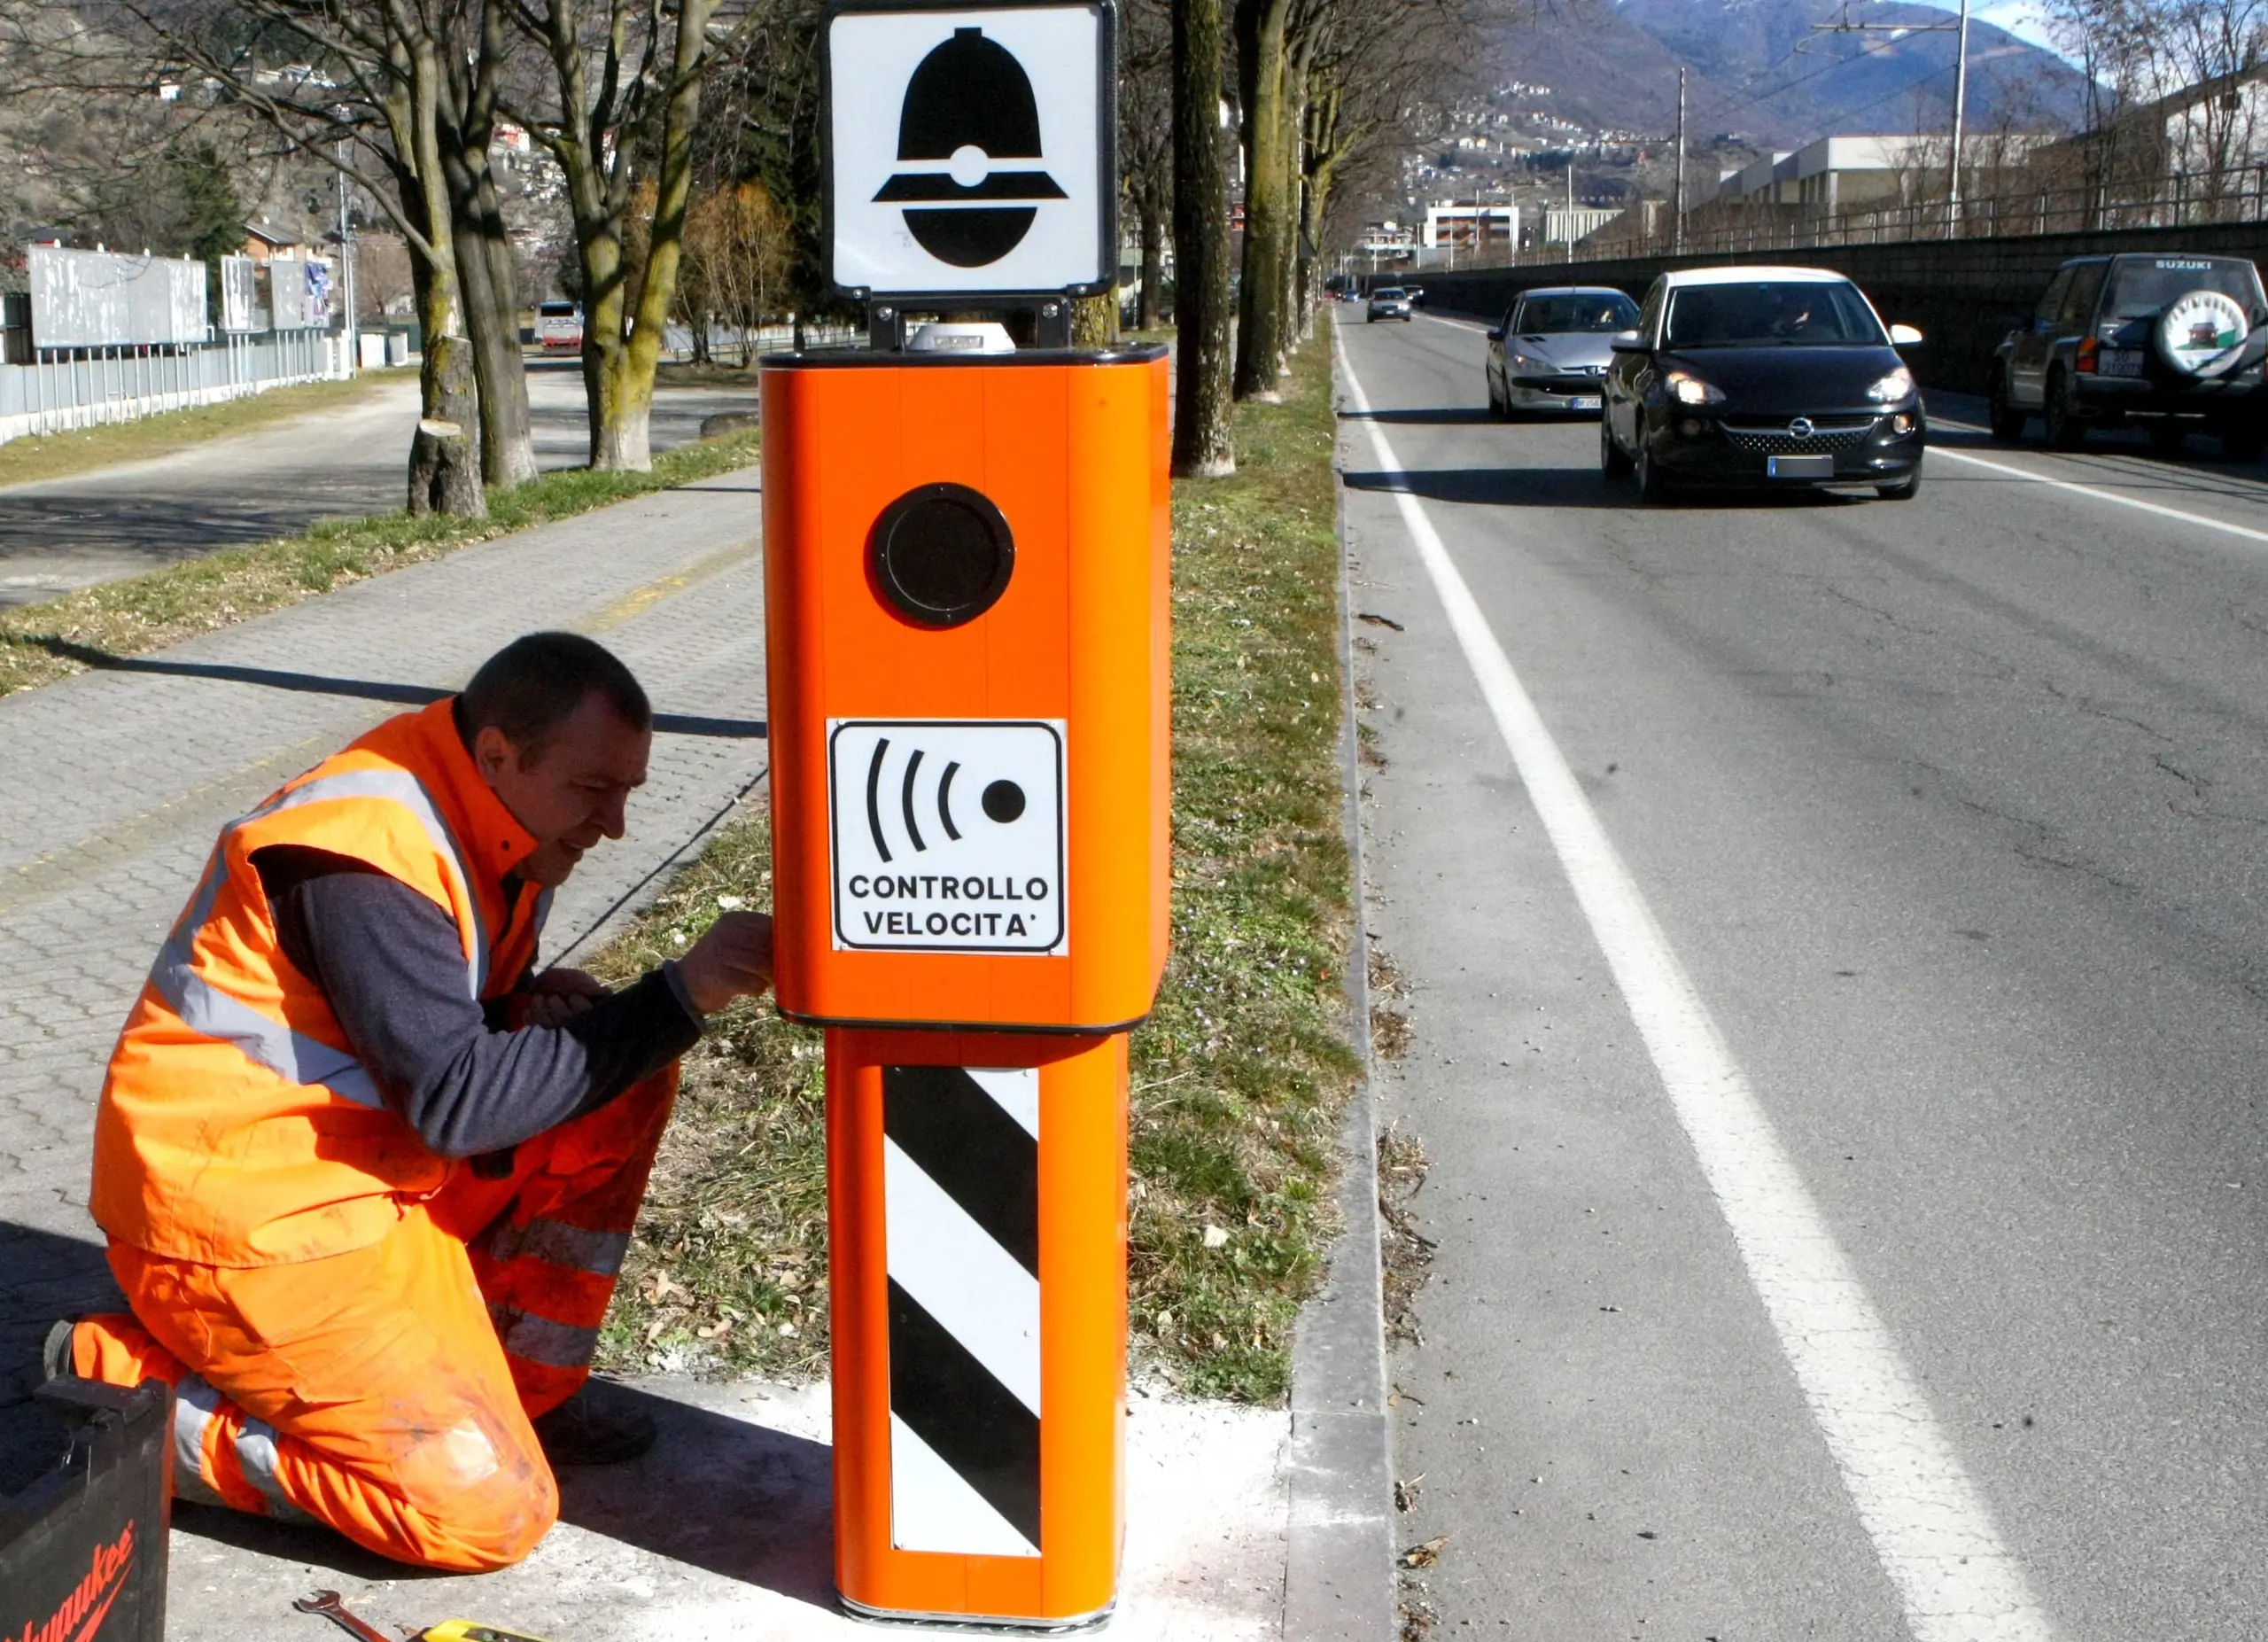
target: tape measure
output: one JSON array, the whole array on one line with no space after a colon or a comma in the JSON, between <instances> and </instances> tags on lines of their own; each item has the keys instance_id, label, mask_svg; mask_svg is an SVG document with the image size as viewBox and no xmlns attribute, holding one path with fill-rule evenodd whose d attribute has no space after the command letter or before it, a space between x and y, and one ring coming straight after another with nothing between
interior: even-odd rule
<instances>
[{"instance_id":1,"label":"tape measure","mask_svg":"<svg viewBox=\"0 0 2268 1642\"><path fill-rule=\"evenodd\" d=\"M420 1633L416 1642L542 1642L541 1638L460 1618L451 1618L437 1623Z\"/></svg>"}]
</instances>

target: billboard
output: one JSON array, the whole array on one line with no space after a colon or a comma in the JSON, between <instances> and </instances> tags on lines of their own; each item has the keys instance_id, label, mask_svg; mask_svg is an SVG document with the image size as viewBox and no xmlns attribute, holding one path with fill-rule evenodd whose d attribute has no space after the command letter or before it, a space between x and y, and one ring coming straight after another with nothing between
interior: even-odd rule
<instances>
[{"instance_id":1,"label":"billboard","mask_svg":"<svg viewBox=\"0 0 2268 1642\"><path fill-rule=\"evenodd\" d=\"M32 344L39 349L203 343L206 339L206 268L201 261L34 245L28 253Z\"/></svg>"},{"instance_id":2,"label":"billboard","mask_svg":"<svg viewBox=\"0 0 2268 1642\"><path fill-rule=\"evenodd\" d=\"M268 261L272 326L276 331L327 327L330 322L331 268L329 261L322 259L296 260L278 257Z\"/></svg>"},{"instance_id":3,"label":"billboard","mask_svg":"<svg viewBox=\"0 0 2268 1642\"><path fill-rule=\"evenodd\" d=\"M221 285L221 329L232 334L267 330L264 309L260 299L257 262L248 256L227 256L220 259Z\"/></svg>"}]
</instances>

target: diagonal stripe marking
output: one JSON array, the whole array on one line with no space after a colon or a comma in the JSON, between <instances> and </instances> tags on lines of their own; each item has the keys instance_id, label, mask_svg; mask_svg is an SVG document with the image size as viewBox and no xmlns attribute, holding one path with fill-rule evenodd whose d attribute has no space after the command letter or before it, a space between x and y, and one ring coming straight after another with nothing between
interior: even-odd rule
<instances>
[{"instance_id":1,"label":"diagonal stripe marking","mask_svg":"<svg viewBox=\"0 0 2268 1642\"><path fill-rule=\"evenodd\" d=\"M1900 1598L1909 1631L1919 1642L2049 1642L2054 1632L1972 1482L1635 880L1630 875L1418 498L1405 486L1394 492L1397 507L1464 657L1650 1054L1864 1527ZM1380 471L1404 475L1363 393L1343 346L1336 347L1351 407L1363 420Z\"/></svg>"},{"instance_id":2,"label":"diagonal stripe marking","mask_svg":"<svg viewBox=\"0 0 2268 1642\"><path fill-rule=\"evenodd\" d=\"M953 1470L1031 1542L1040 1543L1040 1421L894 1280L886 1284L891 1410Z\"/></svg>"},{"instance_id":3,"label":"diagonal stripe marking","mask_svg":"<svg viewBox=\"0 0 2268 1642\"><path fill-rule=\"evenodd\" d=\"M1036 1277L1038 1272L1037 1150L1032 1130L1007 1109L965 1068L945 1066L897 1066L884 1068L884 1133L999 1245Z\"/></svg>"},{"instance_id":4,"label":"diagonal stripe marking","mask_svg":"<svg viewBox=\"0 0 2268 1642\"><path fill-rule=\"evenodd\" d=\"M892 1537L894 1547L909 1551L975 1555L1037 1557L1038 1549L949 1465L895 1412L890 1418Z\"/></svg>"},{"instance_id":5,"label":"diagonal stripe marking","mask_svg":"<svg viewBox=\"0 0 2268 1642\"><path fill-rule=\"evenodd\" d=\"M993 1100L1036 1142L1039 1137L1039 1069L994 1069L967 1068L964 1074Z\"/></svg>"},{"instance_id":6,"label":"diagonal stripe marking","mask_svg":"<svg viewBox=\"0 0 2268 1642\"><path fill-rule=\"evenodd\" d=\"M887 1273L1036 1416L1040 1411L1039 1284L890 1140L883 1140Z\"/></svg>"}]
</instances>

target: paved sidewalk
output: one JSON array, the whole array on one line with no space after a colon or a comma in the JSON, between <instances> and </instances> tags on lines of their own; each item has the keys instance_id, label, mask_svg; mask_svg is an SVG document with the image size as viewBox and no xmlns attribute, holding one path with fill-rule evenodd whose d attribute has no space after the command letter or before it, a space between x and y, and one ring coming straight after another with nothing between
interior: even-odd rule
<instances>
[{"instance_id":1,"label":"paved sidewalk","mask_svg":"<svg viewBox=\"0 0 2268 1642\"><path fill-rule=\"evenodd\" d=\"M64 591L145 572L222 548L296 533L321 518L389 512L402 506L406 460L418 411L417 383L405 378L376 385L367 394L338 406L144 461L0 490L0 608L52 597ZM534 360L528 366L528 384L537 461L546 470L580 466L588 459L587 413L579 368L573 361ZM746 388L657 386L651 421L652 447L658 452L694 442L706 416L754 407L753 377Z\"/></svg>"},{"instance_id":2,"label":"paved sidewalk","mask_svg":"<svg viewBox=\"0 0 2268 1642\"><path fill-rule=\"evenodd\" d=\"M758 492L753 470L630 502L394 573L128 664L0 699L0 1490L16 1489L42 1464L41 1417L23 1405L42 1332L55 1316L105 1303L109 1283L84 1206L92 1109L106 1055L160 938L188 894L220 825L391 712L455 687L496 647L531 627L568 626L604 638L646 681L661 715L649 785L632 803L630 838L594 853L558 899L543 956L550 961L600 941L718 821L756 793L765 762ZM434 1582L364 1558L331 1537L206 1512L184 1512L175 1540L173 1638L195 1642L299 1623L282 1601L311 1584L368 1593L369 1618L423 1625L453 1612L578 1638L825 1636L839 1630L829 1597L825 1396L816 1390L655 1380L665 1445L639 1467L568 1475L565 1524L526 1567L478 1581ZM1123 1635L1238 1638L1280 1635L1285 1563L1286 1413L1138 1399L1130 1427L1131 1529Z\"/></svg>"}]
</instances>

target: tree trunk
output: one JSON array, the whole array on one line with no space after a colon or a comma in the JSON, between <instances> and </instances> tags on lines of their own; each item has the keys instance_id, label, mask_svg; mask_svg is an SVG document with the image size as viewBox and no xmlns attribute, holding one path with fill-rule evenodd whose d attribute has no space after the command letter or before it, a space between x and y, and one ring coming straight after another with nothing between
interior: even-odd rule
<instances>
[{"instance_id":1,"label":"tree trunk","mask_svg":"<svg viewBox=\"0 0 2268 1642\"><path fill-rule=\"evenodd\" d=\"M416 516L437 513L478 518L486 513L478 450L469 432L478 424L478 397L470 346L464 335L453 256L428 268L416 284L423 341L421 376L421 418L414 436L408 466L407 510Z\"/></svg>"},{"instance_id":2,"label":"tree trunk","mask_svg":"<svg viewBox=\"0 0 2268 1642\"><path fill-rule=\"evenodd\" d=\"M1137 320L1138 328L1146 331L1156 329L1161 322L1162 247L1165 229L1164 215L1154 188L1145 186L1138 196L1138 209L1140 241L1140 278Z\"/></svg>"},{"instance_id":3,"label":"tree trunk","mask_svg":"<svg viewBox=\"0 0 2268 1642\"><path fill-rule=\"evenodd\" d=\"M517 290L496 288L494 262L489 254L488 225L470 201L461 202L456 230L456 257L470 362L478 386L481 467L486 483L504 487L523 483L536 477L524 358L518 339ZM499 239L503 238L500 219L495 223Z\"/></svg>"},{"instance_id":4,"label":"tree trunk","mask_svg":"<svg viewBox=\"0 0 2268 1642\"><path fill-rule=\"evenodd\" d=\"M408 462L407 509L413 515L437 513L481 518L486 511L477 450L467 431L478 426L478 393L465 331L451 202L443 175L438 113L441 96L439 56L430 41L405 38L399 42L400 89L387 113L398 146L408 151L397 163L405 210L417 221L425 245L412 250L422 332L421 416Z\"/></svg>"},{"instance_id":5,"label":"tree trunk","mask_svg":"<svg viewBox=\"0 0 2268 1642\"><path fill-rule=\"evenodd\" d=\"M484 380L481 385L484 409L493 391L501 401L501 410L493 423L484 412L484 469L491 485L517 485L537 477L524 356L519 337L519 269L502 217L501 200L484 151L476 171L481 232L479 245L487 260L497 329L495 386Z\"/></svg>"},{"instance_id":6,"label":"tree trunk","mask_svg":"<svg viewBox=\"0 0 2268 1642\"><path fill-rule=\"evenodd\" d=\"M594 427L591 466L600 470L649 471L651 468L649 426L651 402L649 373L648 393L641 399L626 392L627 384L618 377L614 381L605 425Z\"/></svg>"},{"instance_id":7,"label":"tree trunk","mask_svg":"<svg viewBox=\"0 0 2268 1642\"><path fill-rule=\"evenodd\" d=\"M507 487L532 480L537 472L518 326L517 274L489 156L495 124L495 82L504 51L502 13L497 0L479 0L473 30L479 49L467 56L444 46L435 56L446 74L434 132L452 215L466 328L478 389L482 469L488 484Z\"/></svg>"},{"instance_id":8,"label":"tree trunk","mask_svg":"<svg viewBox=\"0 0 2268 1642\"><path fill-rule=\"evenodd\" d=\"M1071 344L1076 348L1101 350L1113 346L1119 340L1118 304L1115 291L1075 300L1072 313Z\"/></svg>"},{"instance_id":9,"label":"tree trunk","mask_svg":"<svg viewBox=\"0 0 2268 1642\"><path fill-rule=\"evenodd\" d=\"M1177 391L1172 470L1178 478L1219 477L1235 471L1231 416L1231 370L1228 225L1219 124L1222 86L1223 0L1173 0L1174 230L1176 253Z\"/></svg>"},{"instance_id":10,"label":"tree trunk","mask_svg":"<svg viewBox=\"0 0 2268 1642\"><path fill-rule=\"evenodd\" d=\"M1237 17L1245 90L1244 118L1247 175L1244 232L1233 389L1236 398L1277 401L1279 364L1283 354L1285 270L1288 259L1291 216L1285 45L1288 0L1239 0Z\"/></svg>"}]
</instances>

